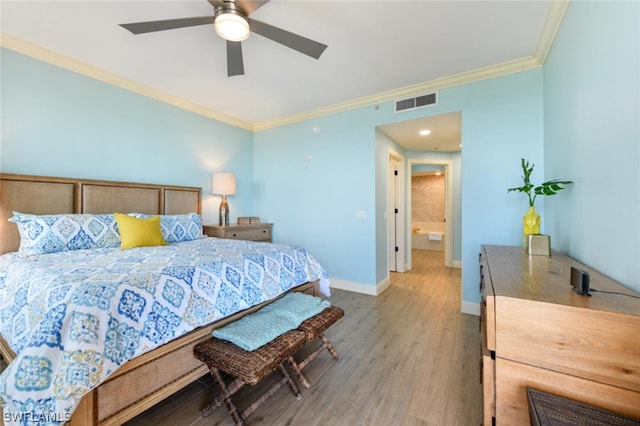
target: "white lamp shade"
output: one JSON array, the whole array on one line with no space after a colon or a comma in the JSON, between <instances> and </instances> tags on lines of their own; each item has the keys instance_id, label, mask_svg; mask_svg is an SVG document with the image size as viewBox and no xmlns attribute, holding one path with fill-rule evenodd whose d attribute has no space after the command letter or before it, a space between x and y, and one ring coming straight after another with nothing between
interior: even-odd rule
<instances>
[{"instance_id":1,"label":"white lamp shade","mask_svg":"<svg viewBox=\"0 0 640 426\"><path fill-rule=\"evenodd\" d=\"M218 195L231 195L235 194L236 190L236 184L235 175L231 173L222 172L213 174L212 185L212 193Z\"/></svg>"},{"instance_id":2,"label":"white lamp shade","mask_svg":"<svg viewBox=\"0 0 640 426\"><path fill-rule=\"evenodd\" d=\"M235 42L242 41L248 38L250 31L249 25L246 19L236 14L228 12L229 13L222 13L215 18L215 24L214 24L216 32L224 39Z\"/></svg>"}]
</instances>

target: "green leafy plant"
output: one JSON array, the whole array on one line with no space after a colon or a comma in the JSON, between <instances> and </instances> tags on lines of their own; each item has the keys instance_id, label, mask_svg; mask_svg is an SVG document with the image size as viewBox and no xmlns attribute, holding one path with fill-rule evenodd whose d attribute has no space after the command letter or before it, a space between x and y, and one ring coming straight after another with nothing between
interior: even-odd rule
<instances>
[{"instance_id":1,"label":"green leafy plant","mask_svg":"<svg viewBox=\"0 0 640 426\"><path fill-rule=\"evenodd\" d=\"M534 168L534 164L530 164L524 158L520 160L523 172L523 179L524 185L519 187L509 188L508 192L516 191L518 192L525 193L528 197L530 207L534 207L535 200L538 195L550 196L555 194L561 190L566 189L566 186L573 183L572 181L568 181L555 179L543 183L538 186L536 186L529 181Z\"/></svg>"}]
</instances>

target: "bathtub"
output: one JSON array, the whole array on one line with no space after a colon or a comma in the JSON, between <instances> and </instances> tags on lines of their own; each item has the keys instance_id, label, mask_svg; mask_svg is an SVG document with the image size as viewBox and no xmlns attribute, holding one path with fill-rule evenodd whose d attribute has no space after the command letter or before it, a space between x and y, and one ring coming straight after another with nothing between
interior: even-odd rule
<instances>
[{"instance_id":1,"label":"bathtub","mask_svg":"<svg viewBox=\"0 0 640 426\"><path fill-rule=\"evenodd\" d=\"M444 238L445 222L412 222L412 232L411 236L413 249L427 250L444 251Z\"/></svg>"}]
</instances>

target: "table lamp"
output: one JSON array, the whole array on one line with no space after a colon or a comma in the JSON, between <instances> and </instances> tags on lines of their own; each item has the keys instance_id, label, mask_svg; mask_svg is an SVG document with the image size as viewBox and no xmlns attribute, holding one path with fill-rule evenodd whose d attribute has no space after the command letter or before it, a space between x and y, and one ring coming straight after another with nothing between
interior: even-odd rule
<instances>
[{"instance_id":1,"label":"table lamp","mask_svg":"<svg viewBox=\"0 0 640 426\"><path fill-rule=\"evenodd\" d=\"M236 190L236 182L234 174L223 172L213 173L212 186L212 193L215 195L221 195L222 197L219 209L219 226L229 226L229 207L225 196L235 194Z\"/></svg>"}]
</instances>

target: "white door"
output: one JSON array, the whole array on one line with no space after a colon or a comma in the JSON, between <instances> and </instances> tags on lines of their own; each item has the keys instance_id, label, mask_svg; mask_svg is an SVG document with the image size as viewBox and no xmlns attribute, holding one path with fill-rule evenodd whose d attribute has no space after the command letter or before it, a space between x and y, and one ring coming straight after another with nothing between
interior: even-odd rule
<instances>
[{"instance_id":1,"label":"white door","mask_svg":"<svg viewBox=\"0 0 640 426\"><path fill-rule=\"evenodd\" d=\"M398 216L399 213L397 200L398 168L397 161L390 157L388 170L389 170L388 184L389 188L389 195L388 199L389 203L388 210L388 237L389 245L388 249L389 257L389 270L396 272L398 271Z\"/></svg>"}]
</instances>

